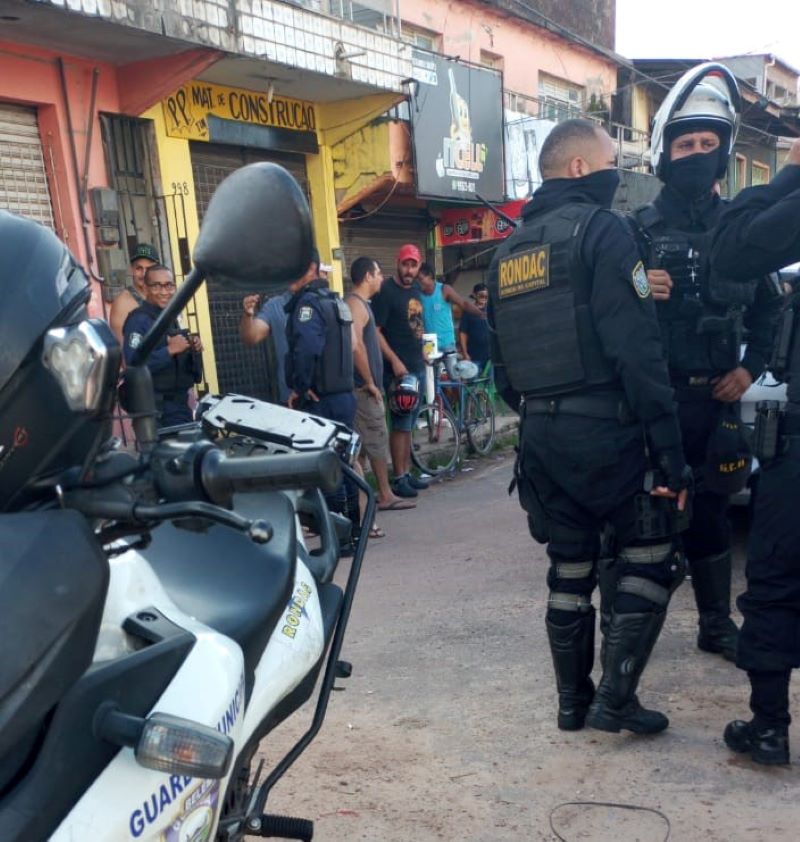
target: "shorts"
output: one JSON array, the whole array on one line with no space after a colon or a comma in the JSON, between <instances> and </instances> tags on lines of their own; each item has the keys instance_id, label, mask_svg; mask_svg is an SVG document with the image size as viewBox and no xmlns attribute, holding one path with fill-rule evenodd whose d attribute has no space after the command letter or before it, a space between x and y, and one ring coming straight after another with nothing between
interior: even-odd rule
<instances>
[{"instance_id":1,"label":"shorts","mask_svg":"<svg viewBox=\"0 0 800 842\"><path fill-rule=\"evenodd\" d=\"M356 408L354 427L361 438L362 452L370 459L379 459L388 460L388 433L385 412L385 405L383 401L378 402L365 388L355 388Z\"/></svg>"},{"instance_id":2,"label":"shorts","mask_svg":"<svg viewBox=\"0 0 800 842\"><path fill-rule=\"evenodd\" d=\"M411 432L417 420L421 408L424 401L424 393L426 373L424 367L423 369L409 372L417 377L420 385L419 401L417 407L412 413L399 415L390 411L391 432ZM384 373L384 385L387 393L393 377L390 370L388 374Z\"/></svg>"}]
</instances>

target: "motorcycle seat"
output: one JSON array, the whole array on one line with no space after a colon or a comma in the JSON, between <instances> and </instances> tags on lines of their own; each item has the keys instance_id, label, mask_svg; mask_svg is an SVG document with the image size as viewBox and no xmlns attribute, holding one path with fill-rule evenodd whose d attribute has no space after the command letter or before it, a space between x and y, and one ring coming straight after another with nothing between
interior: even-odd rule
<instances>
[{"instance_id":1,"label":"motorcycle seat","mask_svg":"<svg viewBox=\"0 0 800 842\"><path fill-rule=\"evenodd\" d=\"M245 663L245 683L247 694L251 691L256 667L272 632L292 597L297 553L294 506L286 495L275 492L240 496L253 511L244 512L238 496L235 510L249 517L261 517L270 523L274 531L272 539L266 544L256 544L244 534L229 527L209 523L179 525L165 523L153 531L151 544L141 553L151 565L171 599L183 612L236 641L242 647Z\"/></svg>"}]
</instances>

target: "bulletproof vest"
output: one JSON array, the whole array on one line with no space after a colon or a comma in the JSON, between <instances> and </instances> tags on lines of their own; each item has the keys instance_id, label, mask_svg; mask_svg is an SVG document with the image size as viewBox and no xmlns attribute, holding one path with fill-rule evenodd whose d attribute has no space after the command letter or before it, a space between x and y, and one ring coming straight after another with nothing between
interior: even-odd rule
<instances>
[{"instance_id":1,"label":"bulletproof vest","mask_svg":"<svg viewBox=\"0 0 800 842\"><path fill-rule=\"evenodd\" d=\"M787 398L789 402L800 404L800 292L792 294L787 300L781 315L776 334L773 354L769 367L772 374L778 379L787 383Z\"/></svg>"},{"instance_id":2,"label":"bulletproof vest","mask_svg":"<svg viewBox=\"0 0 800 842\"><path fill-rule=\"evenodd\" d=\"M322 355L317 359L314 379L316 391L320 396L352 391L354 387L354 370L352 346L352 315L348 306L339 295L326 288L312 288L307 291L317 297L326 330L326 341Z\"/></svg>"},{"instance_id":3,"label":"bulletproof vest","mask_svg":"<svg viewBox=\"0 0 800 842\"><path fill-rule=\"evenodd\" d=\"M637 237L646 251L647 269L664 269L674 281L669 300L655 302L670 371L682 375L707 375L731 370L739 364L743 310L754 302L759 279L744 282L728 280L712 270L709 260L713 231L688 232L668 227L657 207L651 204L633 211Z\"/></svg>"},{"instance_id":4,"label":"bulletproof vest","mask_svg":"<svg viewBox=\"0 0 800 842\"><path fill-rule=\"evenodd\" d=\"M586 226L598 210L597 206L573 203L530 219L497 249L496 270L490 278L494 328L509 382L514 390L529 395L558 395L579 391L588 387L619 382L613 364L606 358L592 321L590 303L593 274L581 259L581 247Z\"/></svg>"},{"instance_id":5,"label":"bulletproof vest","mask_svg":"<svg viewBox=\"0 0 800 842\"><path fill-rule=\"evenodd\" d=\"M171 365L167 366L152 374L152 379L155 392L159 395L170 394L178 395L185 392L194 385L197 379L199 362L195 353L191 349L171 357ZM176 322L169 332L169 336L182 332Z\"/></svg>"}]
</instances>

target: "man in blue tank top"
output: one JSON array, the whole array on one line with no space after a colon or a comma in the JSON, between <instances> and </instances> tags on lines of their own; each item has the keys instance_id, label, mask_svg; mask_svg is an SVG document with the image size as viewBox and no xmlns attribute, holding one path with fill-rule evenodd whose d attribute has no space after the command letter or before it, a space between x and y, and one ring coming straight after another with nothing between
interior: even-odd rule
<instances>
[{"instance_id":1,"label":"man in blue tank top","mask_svg":"<svg viewBox=\"0 0 800 842\"><path fill-rule=\"evenodd\" d=\"M422 292L423 320L426 333L436 333L439 352L456 351L456 339L452 313L452 304L460 307L463 311L479 318L485 318L485 312L481 310L473 303L463 298L450 286L436 280L433 268L427 263L421 263L417 281Z\"/></svg>"}]
</instances>

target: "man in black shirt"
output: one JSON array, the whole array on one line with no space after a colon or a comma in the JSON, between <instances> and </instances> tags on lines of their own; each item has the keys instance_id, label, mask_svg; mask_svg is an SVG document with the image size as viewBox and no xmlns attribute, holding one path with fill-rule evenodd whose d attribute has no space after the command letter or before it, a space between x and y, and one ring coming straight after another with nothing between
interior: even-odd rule
<instances>
[{"instance_id":1,"label":"man in black shirt","mask_svg":"<svg viewBox=\"0 0 800 842\"><path fill-rule=\"evenodd\" d=\"M411 243L400 247L397 258L397 276L386 279L379 294L373 299L373 307L380 345L384 360L384 386L388 394L393 380L408 374L415 375L421 384L425 378L425 361L423 353L423 310L420 291L416 282L422 260L420 250ZM427 481L411 475L411 431L416 420L417 412L404 415L391 414L390 448L395 478L392 487L395 494L401 497L416 497L418 491L428 487Z\"/></svg>"}]
</instances>

